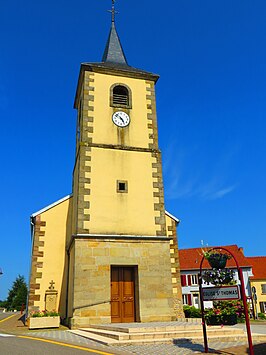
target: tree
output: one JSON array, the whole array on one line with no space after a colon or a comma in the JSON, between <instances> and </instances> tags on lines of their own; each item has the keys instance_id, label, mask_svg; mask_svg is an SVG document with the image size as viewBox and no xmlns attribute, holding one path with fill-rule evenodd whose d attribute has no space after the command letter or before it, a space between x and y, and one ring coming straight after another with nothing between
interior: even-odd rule
<instances>
[{"instance_id":1,"label":"tree","mask_svg":"<svg viewBox=\"0 0 266 355\"><path fill-rule=\"evenodd\" d=\"M9 291L8 296L6 302L6 307L9 309L15 309L20 310L22 306L26 304L27 296L27 287L24 276L20 275L18 275L18 276L14 282L12 287Z\"/></svg>"},{"instance_id":2,"label":"tree","mask_svg":"<svg viewBox=\"0 0 266 355\"><path fill-rule=\"evenodd\" d=\"M0 299L0 308L6 308L7 306L7 301L5 300L6 301L1 301Z\"/></svg>"}]
</instances>

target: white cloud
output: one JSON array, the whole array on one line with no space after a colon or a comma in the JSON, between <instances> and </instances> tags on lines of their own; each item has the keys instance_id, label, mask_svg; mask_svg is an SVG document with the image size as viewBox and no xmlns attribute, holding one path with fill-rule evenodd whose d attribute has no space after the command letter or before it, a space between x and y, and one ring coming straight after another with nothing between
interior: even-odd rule
<instances>
[{"instance_id":1,"label":"white cloud","mask_svg":"<svg viewBox=\"0 0 266 355\"><path fill-rule=\"evenodd\" d=\"M206 157L205 159L196 159L195 147L186 152L182 149L177 148L172 142L167 148L163 157L163 169L164 175L165 195L167 199L171 200L194 197L205 200L214 200L222 198L235 190L238 184L228 184L231 163L234 159L235 154L233 153L231 148L229 152L224 151L222 156L220 158L216 157L215 161L213 162Z\"/></svg>"},{"instance_id":2,"label":"white cloud","mask_svg":"<svg viewBox=\"0 0 266 355\"><path fill-rule=\"evenodd\" d=\"M233 186L226 187L222 189L215 191L211 193L207 196L206 195L206 199L210 199L213 200L221 198L228 194L234 190L235 190L236 186L237 185L231 185Z\"/></svg>"}]
</instances>

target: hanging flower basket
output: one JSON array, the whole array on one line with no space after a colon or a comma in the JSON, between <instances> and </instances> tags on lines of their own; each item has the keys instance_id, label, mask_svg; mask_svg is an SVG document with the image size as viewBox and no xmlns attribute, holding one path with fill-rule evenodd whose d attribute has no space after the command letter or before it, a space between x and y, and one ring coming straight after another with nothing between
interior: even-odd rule
<instances>
[{"instance_id":1,"label":"hanging flower basket","mask_svg":"<svg viewBox=\"0 0 266 355\"><path fill-rule=\"evenodd\" d=\"M211 254L208 259L208 261L210 265L212 268L221 269L225 268L226 264L228 258L226 254L222 254L216 253L215 254Z\"/></svg>"},{"instance_id":2,"label":"hanging flower basket","mask_svg":"<svg viewBox=\"0 0 266 355\"><path fill-rule=\"evenodd\" d=\"M211 270L207 270L202 273L202 277L203 279L208 285L211 284L216 285L214 286L229 284L233 284L235 283L234 278L234 271L231 269L213 269Z\"/></svg>"},{"instance_id":3,"label":"hanging flower basket","mask_svg":"<svg viewBox=\"0 0 266 355\"><path fill-rule=\"evenodd\" d=\"M218 269L222 269L225 268L227 261L227 260L231 258L231 256L230 255L212 251L208 252L206 252L204 253L204 257L208 260L209 264L212 268Z\"/></svg>"}]
</instances>

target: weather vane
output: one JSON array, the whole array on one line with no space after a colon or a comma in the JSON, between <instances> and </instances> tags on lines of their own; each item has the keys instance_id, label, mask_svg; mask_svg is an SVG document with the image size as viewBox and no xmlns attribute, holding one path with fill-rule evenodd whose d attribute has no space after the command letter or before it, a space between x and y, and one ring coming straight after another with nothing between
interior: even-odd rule
<instances>
[{"instance_id":1,"label":"weather vane","mask_svg":"<svg viewBox=\"0 0 266 355\"><path fill-rule=\"evenodd\" d=\"M112 14L112 21L114 24L115 20L115 15L119 13L115 10L115 1L117 0L112 0L112 10L106 10Z\"/></svg>"}]
</instances>

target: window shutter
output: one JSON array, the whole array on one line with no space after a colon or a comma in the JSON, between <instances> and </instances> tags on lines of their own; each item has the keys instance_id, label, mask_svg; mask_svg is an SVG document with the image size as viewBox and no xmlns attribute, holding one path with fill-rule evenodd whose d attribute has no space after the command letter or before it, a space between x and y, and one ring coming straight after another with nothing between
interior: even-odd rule
<instances>
[{"instance_id":1,"label":"window shutter","mask_svg":"<svg viewBox=\"0 0 266 355\"><path fill-rule=\"evenodd\" d=\"M187 276L188 280L188 284L190 287L191 283L191 275L189 275Z\"/></svg>"},{"instance_id":2,"label":"window shutter","mask_svg":"<svg viewBox=\"0 0 266 355\"><path fill-rule=\"evenodd\" d=\"M181 286L186 286L186 275L181 275Z\"/></svg>"},{"instance_id":3,"label":"window shutter","mask_svg":"<svg viewBox=\"0 0 266 355\"><path fill-rule=\"evenodd\" d=\"M191 294L186 295L188 296L188 305L191 306L192 304L192 298Z\"/></svg>"}]
</instances>

